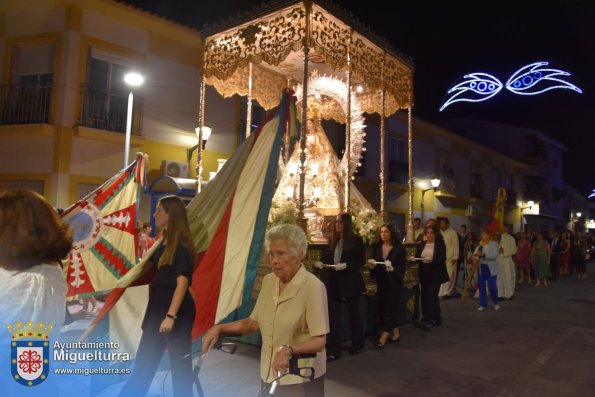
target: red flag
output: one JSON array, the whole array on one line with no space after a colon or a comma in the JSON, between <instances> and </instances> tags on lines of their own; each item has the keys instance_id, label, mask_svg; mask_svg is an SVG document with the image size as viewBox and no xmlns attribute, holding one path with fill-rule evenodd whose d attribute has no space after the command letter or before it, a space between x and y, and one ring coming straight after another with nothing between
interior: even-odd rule
<instances>
[{"instance_id":1,"label":"red flag","mask_svg":"<svg viewBox=\"0 0 595 397\"><path fill-rule=\"evenodd\" d=\"M506 201L506 192L504 188L500 187L498 190L498 192L493 212L493 217L491 222L487 228L493 236L500 231L504 224L504 208Z\"/></svg>"}]
</instances>

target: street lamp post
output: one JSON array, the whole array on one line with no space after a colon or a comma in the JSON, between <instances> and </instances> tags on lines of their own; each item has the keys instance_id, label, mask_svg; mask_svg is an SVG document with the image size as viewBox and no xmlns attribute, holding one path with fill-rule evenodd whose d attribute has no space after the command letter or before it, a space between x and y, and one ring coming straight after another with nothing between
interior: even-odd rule
<instances>
[{"instance_id":1,"label":"street lamp post","mask_svg":"<svg viewBox=\"0 0 595 397\"><path fill-rule=\"evenodd\" d=\"M432 190L435 192L437 191L439 186L440 186L441 180L438 178L432 178L430 182L432 187L427 189L422 190L421 202L421 206L422 220L423 222L424 212L424 197L426 192Z\"/></svg>"},{"instance_id":2,"label":"street lamp post","mask_svg":"<svg viewBox=\"0 0 595 397\"><path fill-rule=\"evenodd\" d=\"M197 180L197 194L200 193L201 189L202 173L203 169L202 165L203 157L203 150L206 145L206 143L212 132L211 128L203 125L202 130L200 126L195 128L195 130L198 142L196 146L197 152L196 176Z\"/></svg>"},{"instance_id":3,"label":"street lamp post","mask_svg":"<svg viewBox=\"0 0 595 397\"><path fill-rule=\"evenodd\" d=\"M209 127L205 126L203 127L202 142L202 150L205 150L207 141L212 133L212 129ZM192 155L193 151L198 149L198 145L199 144L195 145L191 148L186 149L187 153L187 159L189 163L191 160ZM200 130L200 128L196 126L195 131L197 138L198 138Z\"/></svg>"},{"instance_id":4,"label":"street lamp post","mask_svg":"<svg viewBox=\"0 0 595 397\"><path fill-rule=\"evenodd\" d=\"M131 134L132 123L133 103L133 88L139 86L143 84L144 80L143 76L138 73L134 72L129 72L124 77L124 82L130 86L130 90L128 98L128 103L126 125L125 143L124 158L124 168L128 166L129 162L129 157Z\"/></svg>"},{"instance_id":5,"label":"street lamp post","mask_svg":"<svg viewBox=\"0 0 595 397\"><path fill-rule=\"evenodd\" d=\"M530 201L527 201L527 206L521 206L520 211L520 217L521 215L520 224L520 230L522 231L524 230L524 226L523 223L524 217L523 210L528 209L532 209L532 208L535 204L536 203L532 200L528 200Z\"/></svg>"}]
</instances>

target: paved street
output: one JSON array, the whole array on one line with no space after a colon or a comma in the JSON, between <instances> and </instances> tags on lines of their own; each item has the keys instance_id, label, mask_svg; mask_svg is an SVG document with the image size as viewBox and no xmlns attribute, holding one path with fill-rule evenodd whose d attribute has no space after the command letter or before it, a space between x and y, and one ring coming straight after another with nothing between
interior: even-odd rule
<instances>
[{"instance_id":1,"label":"paved street","mask_svg":"<svg viewBox=\"0 0 595 397\"><path fill-rule=\"evenodd\" d=\"M502 397L525 396L590 396L595 394L595 379L593 365L595 361L595 264L589 263L588 267L590 279L579 280L568 276L546 288L518 284L514 300L501 302L501 311L476 312L477 301L470 299L463 304L457 299L441 300L443 325L426 333L408 323L401 328L401 342L378 351L370 344L357 356L344 355L339 361L327 364L326 395L332 397L379 396L487 396ZM259 370L259 347L239 343L235 356L213 350L206 359L201 370L200 379L206 397L257 397L260 391ZM150 397L163 396L165 371L159 371L149 393ZM105 390L98 397L116 396L122 384L118 384ZM78 330L68 334L73 337L84 329L88 320L79 320ZM170 390L171 375L166 375L165 390ZM88 387L83 380L79 386L82 393Z\"/></svg>"},{"instance_id":2,"label":"paved street","mask_svg":"<svg viewBox=\"0 0 595 397\"><path fill-rule=\"evenodd\" d=\"M426 333L409 324L401 328L402 340L398 345L387 346L380 352L370 346L357 356L344 355L340 360L329 364L326 381L326 394L331 397L370 396L494 396L501 397L524 396L587 396L595 394L595 380L593 364L595 360L595 264L589 265L590 279L582 280L566 277L547 288L519 285L514 300L501 302L501 311L476 312L477 303L473 298L462 304L458 299L441 300L444 325ZM200 378L206 396L257 396L259 392L258 367L259 348L241 344L234 356L219 352L211 352L201 371Z\"/></svg>"}]
</instances>

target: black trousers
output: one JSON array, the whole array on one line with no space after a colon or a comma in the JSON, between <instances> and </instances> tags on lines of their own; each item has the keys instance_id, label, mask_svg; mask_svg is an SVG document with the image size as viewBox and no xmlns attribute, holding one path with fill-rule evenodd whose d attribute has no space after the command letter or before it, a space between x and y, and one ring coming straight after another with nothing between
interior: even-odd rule
<instances>
[{"instance_id":1,"label":"black trousers","mask_svg":"<svg viewBox=\"0 0 595 397\"><path fill-rule=\"evenodd\" d=\"M551 262L550 260L551 266L551 278L552 280L556 280L559 278L560 274L560 263L561 257L559 253L556 253L551 255Z\"/></svg>"},{"instance_id":2,"label":"black trousers","mask_svg":"<svg viewBox=\"0 0 595 397\"><path fill-rule=\"evenodd\" d=\"M440 284L433 281L422 282L422 289L421 293L422 303L422 322L432 325L437 323L441 323L442 320L441 317L440 305L438 295Z\"/></svg>"},{"instance_id":3,"label":"black trousers","mask_svg":"<svg viewBox=\"0 0 595 397\"><path fill-rule=\"evenodd\" d=\"M380 330L386 332L391 332L393 328L397 327L399 324L399 320L398 315L400 307L399 306L402 289L402 285L397 283L390 283L392 284L378 286L378 311L380 319Z\"/></svg>"},{"instance_id":4,"label":"black trousers","mask_svg":"<svg viewBox=\"0 0 595 397\"><path fill-rule=\"evenodd\" d=\"M171 333L159 333L158 327L153 326L147 327L143 332L137 353L133 372L129 380L120 393L119 397L141 397L147 394L166 347L169 351L173 389L173 397L192 397L192 378L191 331L194 316L188 316L182 320L184 324L174 324L181 327L180 332Z\"/></svg>"},{"instance_id":5,"label":"black trousers","mask_svg":"<svg viewBox=\"0 0 595 397\"><path fill-rule=\"evenodd\" d=\"M421 321L420 304L420 288L421 284L420 284L413 286L414 300L414 309L412 315L412 319L410 319L414 322L419 321Z\"/></svg>"},{"instance_id":6,"label":"black trousers","mask_svg":"<svg viewBox=\"0 0 595 397\"><path fill-rule=\"evenodd\" d=\"M329 297L328 305L329 311L330 332L328 337L327 346L327 356L331 356L340 357L341 345L341 312L342 302L345 302L348 311L350 328L351 335L352 347L359 350L363 348L365 343L364 338L363 326L361 316L359 310L359 305L360 295L348 297L341 299L333 298Z\"/></svg>"}]
</instances>

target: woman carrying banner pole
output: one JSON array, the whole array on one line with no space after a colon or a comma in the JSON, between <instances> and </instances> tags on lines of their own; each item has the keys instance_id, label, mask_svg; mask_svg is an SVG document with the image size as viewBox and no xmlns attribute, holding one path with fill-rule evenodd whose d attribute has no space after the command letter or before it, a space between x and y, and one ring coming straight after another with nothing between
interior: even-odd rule
<instances>
[{"instance_id":1,"label":"woman carrying banner pole","mask_svg":"<svg viewBox=\"0 0 595 397\"><path fill-rule=\"evenodd\" d=\"M163 233L164 239L162 244L155 252L150 260L157 269L157 273L150 285L149 300L142 325L143 332L136 357L135 366L131 377L120 393L121 397L136 396L145 396L151 384L166 347L169 351L174 397L192 397L192 378L191 333L195 315L195 303L189 291L195 260L195 251L189 228L185 205L179 197L168 196L160 199L155 212L155 224Z\"/></svg>"}]
</instances>

